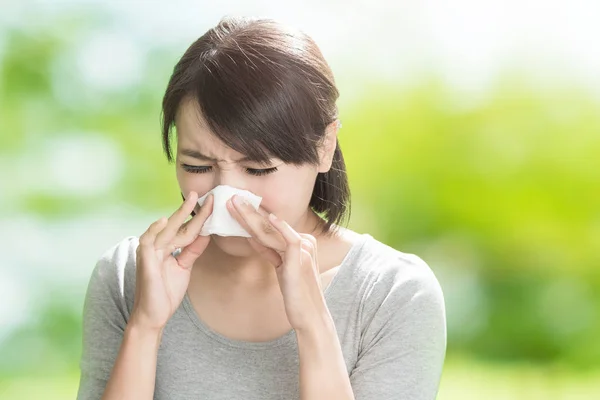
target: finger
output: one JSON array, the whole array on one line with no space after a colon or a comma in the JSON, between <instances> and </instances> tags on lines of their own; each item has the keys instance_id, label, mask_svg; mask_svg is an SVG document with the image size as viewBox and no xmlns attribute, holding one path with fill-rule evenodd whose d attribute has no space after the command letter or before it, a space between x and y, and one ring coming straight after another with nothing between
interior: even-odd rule
<instances>
[{"instance_id":1,"label":"finger","mask_svg":"<svg viewBox=\"0 0 600 400\"><path fill-rule=\"evenodd\" d=\"M174 250L177 248L186 246L195 240L200 233L204 224L213 211L214 198L212 194L210 194L197 214L180 227L175 237L170 244L170 249Z\"/></svg>"},{"instance_id":2,"label":"finger","mask_svg":"<svg viewBox=\"0 0 600 400\"><path fill-rule=\"evenodd\" d=\"M308 251L304 249L301 250L301 255L302 265L311 263L312 265L313 259L312 254Z\"/></svg>"},{"instance_id":3,"label":"finger","mask_svg":"<svg viewBox=\"0 0 600 400\"><path fill-rule=\"evenodd\" d=\"M266 216L264 216L249 203L240 203L236 204L236 199L243 199L243 197L235 196L227 202L227 207L232 215L248 233L262 245L273 249L280 252L284 251L286 246L285 242L278 232L271 224Z\"/></svg>"},{"instance_id":4,"label":"finger","mask_svg":"<svg viewBox=\"0 0 600 400\"><path fill-rule=\"evenodd\" d=\"M310 253L312 258L312 263L315 268L319 273L319 266L317 258L317 241L315 237L309 234L300 233L303 243L302 247Z\"/></svg>"},{"instance_id":5,"label":"finger","mask_svg":"<svg viewBox=\"0 0 600 400\"><path fill-rule=\"evenodd\" d=\"M304 233L299 233L302 238L307 240L308 241L316 248L317 246L317 240L313 235Z\"/></svg>"},{"instance_id":6,"label":"finger","mask_svg":"<svg viewBox=\"0 0 600 400\"><path fill-rule=\"evenodd\" d=\"M234 218L244 229L250 233L250 228L248 224L244 218L237 209L234 204L232 200L233 199L228 199L226 203L226 207L230 213Z\"/></svg>"},{"instance_id":7,"label":"finger","mask_svg":"<svg viewBox=\"0 0 600 400\"><path fill-rule=\"evenodd\" d=\"M188 197L185 201L179 208L179 209L172 214L166 226L157 236L155 242L155 247L160 248L164 247L172 241L181 226L194 208L196 204L198 196L196 192L191 191Z\"/></svg>"},{"instance_id":8,"label":"finger","mask_svg":"<svg viewBox=\"0 0 600 400\"><path fill-rule=\"evenodd\" d=\"M234 195L229 201L229 205L233 205L233 215L245 228L248 227L247 231L251 234L251 230L255 230L256 227L260 227L260 230L264 230L267 233L277 232L269 223L262 225L262 222L266 220L243 196Z\"/></svg>"},{"instance_id":9,"label":"finger","mask_svg":"<svg viewBox=\"0 0 600 400\"><path fill-rule=\"evenodd\" d=\"M239 206L243 209L249 206L249 210L253 211L259 214L265 218L266 219L268 219L269 212L268 212L261 206L260 205L256 208L253 207L244 196L234 195L229 200L234 209L235 207L235 200L236 198L240 200Z\"/></svg>"},{"instance_id":10,"label":"finger","mask_svg":"<svg viewBox=\"0 0 600 400\"><path fill-rule=\"evenodd\" d=\"M300 259L301 258L300 264L303 270L306 268L306 273L310 273L315 279L320 289L321 287L321 279L319 279L319 272L318 268L315 268L315 264L314 259L312 252L306 250L302 247Z\"/></svg>"},{"instance_id":11,"label":"finger","mask_svg":"<svg viewBox=\"0 0 600 400\"><path fill-rule=\"evenodd\" d=\"M308 251L314 252L316 249L316 239L311 239L311 235L302 233L299 233L300 236L302 241L303 247L304 245Z\"/></svg>"},{"instance_id":12,"label":"finger","mask_svg":"<svg viewBox=\"0 0 600 400\"><path fill-rule=\"evenodd\" d=\"M183 248L180 254L176 258L177 262L179 266L185 269L190 269L193 267L194 263L199 256L203 253L210 241L210 236L197 236L195 240L191 243Z\"/></svg>"},{"instance_id":13,"label":"finger","mask_svg":"<svg viewBox=\"0 0 600 400\"><path fill-rule=\"evenodd\" d=\"M273 266L278 267L282 264L282 259L276 251L261 244L252 238L248 238L248 241L255 251L258 253L273 265Z\"/></svg>"},{"instance_id":14,"label":"finger","mask_svg":"<svg viewBox=\"0 0 600 400\"><path fill-rule=\"evenodd\" d=\"M291 226L271 213L269 216L269 220L282 236L286 242L286 247L284 257L284 262L297 263L301 263L302 242L302 238L299 233L294 230Z\"/></svg>"},{"instance_id":15,"label":"finger","mask_svg":"<svg viewBox=\"0 0 600 400\"><path fill-rule=\"evenodd\" d=\"M249 210L253 211L259 214L265 218L266 219L268 219L269 212L268 212L261 206L260 205L256 208L249 203L245 197L237 195L233 195L229 200L234 209L235 207L234 200L239 197L242 201L241 200L240 205L242 208L249 205Z\"/></svg>"},{"instance_id":16,"label":"finger","mask_svg":"<svg viewBox=\"0 0 600 400\"><path fill-rule=\"evenodd\" d=\"M301 238L301 248L305 251L312 255L313 253L313 248L312 243L310 243L307 239Z\"/></svg>"},{"instance_id":17,"label":"finger","mask_svg":"<svg viewBox=\"0 0 600 400\"><path fill-rule=\"evenodd\" d=\"M297 232L285 221L277 217L271 213L268 218L272 225L282 236L288 245L292 244L300 247L302 240L302 236Z\"/></svg>"},{"instance_id":18,"label":"finger","mask_svg":"<svg viewBox=\"0 0 600 400\"><path fill-rule=\"evenodd\" d=\"M301 246L302 250L308 253L311 257L312 262L314 263L315 260L313 246L311 242L304 238L302 238L301 241L302 241Z\"/></svg>"},{"instance_id":19,"label":"finger","mask_svg":"<svg viewBox=\"0 0 600 400\"><path fill-rule=\"evenodd\" d=\"M148 246L154 246L155 239L157 234L166 226L168 219L165 217L161 217L160 219L152 223L146 231L140 236L139 240L139 244L144 247Z\"/></svg>"}]
</instances>

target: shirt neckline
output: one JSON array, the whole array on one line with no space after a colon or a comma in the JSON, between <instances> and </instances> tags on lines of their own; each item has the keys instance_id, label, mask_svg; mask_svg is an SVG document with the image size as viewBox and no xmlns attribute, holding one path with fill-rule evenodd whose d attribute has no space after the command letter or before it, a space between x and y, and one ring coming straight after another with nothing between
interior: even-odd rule
<instances>
[{"instance_id":1,"label":"shirt neckline","mask_svg":"<svg viewBox=\"0 0 600 400\"><path fill-rule=\"evenodd\" d=\"M294 328L279 337L268 341L255 342L245 341L230 338L219 333L208 326L208 325L197 315L186 290L182 303L183 308L194 325L210 338L230 347L249 349L261 350L278 347L296 341ZM340 264L337 273L334 275L323 293L326 302L329 303L333 295L333 289L341 278L340 275L347 273L347 265L363 247L367 240L373 237L368 234L363 232L352 245Z\"/></svg>"}]
</instances>

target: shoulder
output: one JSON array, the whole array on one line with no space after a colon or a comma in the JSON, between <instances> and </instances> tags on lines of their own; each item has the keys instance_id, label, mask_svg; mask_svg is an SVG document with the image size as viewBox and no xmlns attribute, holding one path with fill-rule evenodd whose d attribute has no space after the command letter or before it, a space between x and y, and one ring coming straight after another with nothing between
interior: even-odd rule
<instances>
[{"instance_id":1,"label":"shoulder","mask_svg":"<svg viewBox=\"0 0 600 400\"><path fill-rule=\"evenodd\" d=\"M127 275L135 272L136 252L139 242L139 238L134 236L130 236L123 239L105 251L98 260L94 269L93 274L99 278L107 282L118 283L122 289L124 279Z\"/></svg>"},{"instance_id":2,"label":"shoulder","mask_svg":"<svg viewBox=\"0 0 600 400\"><path fill-rule=\"evenodd\" d=\"M389 315L393 314L400 315L405 319L412 315L417 315L421 318L431 318L441 330L445 323L445 305L443 292L440 284L431 267L418 255L396 249L366 234L366 238L361 252L360 267L367 283L367 287L363 299L363 310L368 314L383 313Z\"/></svg>"},{"instance_id":3,"label":"shoulder","mask_svg":"<svg viewBox=\"0 0 600 400\"><path fill-rule=\"evenodd\" d=\"M88 297L98 296L97 301L110 302L121 306L126 309L124 311L127 315L133 304L133 297L135 289L135 280L136 252L139 242L139 238L134 236L128 236L107 249L100 257L97 261L90 278L88 286Z\"/></svg>"},{"instance_id":4,"label":"shoulder","mask_svg":"<svg viewBox=\"0 0 600 400\"><path fill-rule=\"evenodd\" d=\"M365 242L364 251L366 255L365 263L368 268L372 268L376 274L380 284L387 284L391 285L390 289L395 289L399 285L411 285L426 286L433 290L441 290L439 283L432 269L420 256L394 248L368 235L369 236Z\"/></svg>"}]
</instances>

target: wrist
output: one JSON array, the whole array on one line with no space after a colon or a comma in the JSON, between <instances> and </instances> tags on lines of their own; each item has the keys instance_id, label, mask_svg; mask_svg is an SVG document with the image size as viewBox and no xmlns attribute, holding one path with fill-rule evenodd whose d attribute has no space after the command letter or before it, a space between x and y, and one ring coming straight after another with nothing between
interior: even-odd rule
<instances>
[{"instance_id":1,"label":"wrist","mask_svg":"<svg viewBox=\"0 0 600 400\"><path fill-rule=\"evenodd\" d=\"M143 324L138 323L135 319L131 319L126 327L125 333L126 335L134 337L138 340L148 341L150 342L154 341L159 342L162 337L162 334L164 327L150 327Z\"/></svg>"},{"instance_id":2,"label":"wrist","mask_svg":"<svg viewBox=\"0 0 600 400\"><path fill-rule=\"evenodd\" d=\"M305 342L314 343L324 338L324 336L337 335L337 333L334 322L332 318L329 313L325 313L315 320L310 324L305 327L295 329L298 339Z\"/></svg>"},{"instance_id":3,"label":"wrist","mask_svg":"<svg viewBox=\"0 0 600 400\"><path fill-rule=\"evenodd\" d=\"M158 325L148 322L146 317L145 319L137 313L135 311L131 313L127 326L130 326L134 328L138 331L141 331L149 333L155 333L153 334L160 333L164 329L164 325Z\"/></svg>"}]
</instances>

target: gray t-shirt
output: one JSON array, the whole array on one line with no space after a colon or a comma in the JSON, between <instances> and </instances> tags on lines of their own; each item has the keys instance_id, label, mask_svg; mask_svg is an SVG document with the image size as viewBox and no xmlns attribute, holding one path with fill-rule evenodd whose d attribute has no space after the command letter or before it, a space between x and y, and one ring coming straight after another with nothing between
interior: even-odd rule
<instances>
[{"instance_id":1,"label":"gray t-shirt","mask_svg":"<svg viewBox=\"0 0 600 400\"><path fill-rule=\"evenodd\" d=\"M350 250L324 293L327 305L335 324L356 400L431 400L436 398L446 351L446 320L443 294L437 279L427 264L415 255L398 251L378 241L368 234L362 234ZM230 339L211 329L196 314L187 295L165 327L158 353L154 400L198 399L209 400L299 400L299 361L295 330L269 342L248 342ZM81 377L77 400L100 399L117 356L134 300L137 237L127 237L109 250L100 258L91 275L85 299L83 314L83 349L80 363Z\"/></svg>"}]
</instances>

